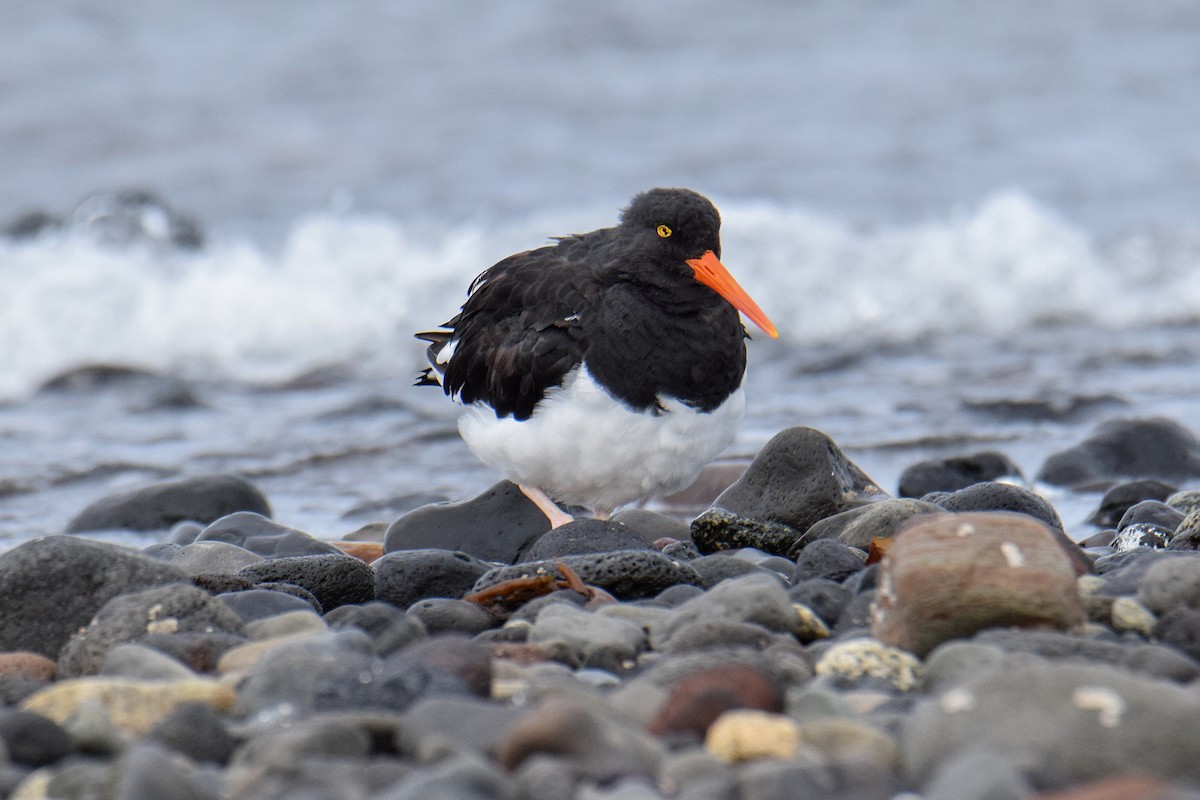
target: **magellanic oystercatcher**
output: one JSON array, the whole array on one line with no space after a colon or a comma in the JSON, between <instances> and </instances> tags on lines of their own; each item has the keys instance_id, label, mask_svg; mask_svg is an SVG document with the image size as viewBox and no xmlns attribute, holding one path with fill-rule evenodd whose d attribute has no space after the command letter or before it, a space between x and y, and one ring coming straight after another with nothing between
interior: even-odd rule
<instances>
[{"instance_id":1,"label":"magellanic oystercatcher","mask_svg":"<svg viewBox=\"0 0 1200 800\"><path fill-rule=\"evenodd\" d=\"M719 213L708 199L690 190L658 188L637 195L621 215L618 226L555 239L554 244L510 256L476 277L461 312L438 330L416 334L428 343L429 364L416 384L437 385L466 408L458 423L462 438L481 460L515 482L556 527L573 519L554 502L586 507L603 519L622 504L683 489L730 443L744 411L745 333L739 310L774 339L778 330L720 262Z\"/></svg>"}]
</instances>

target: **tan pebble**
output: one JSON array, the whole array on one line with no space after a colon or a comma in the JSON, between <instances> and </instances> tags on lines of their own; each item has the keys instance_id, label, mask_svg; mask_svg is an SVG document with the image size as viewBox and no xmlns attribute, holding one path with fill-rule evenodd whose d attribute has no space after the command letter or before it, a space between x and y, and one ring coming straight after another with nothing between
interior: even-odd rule
<instances>
[{"instance_id":1,"label":"tan pebble","mask_svg":"<svg viewBox=\"0 0 1200 800\"><path fill-rule=\"evenodd\" d=\"M56 674L56 666L55 662L40 654L24 651L0 652L0 675L20 676L45 681L52 680Z\"/></svg>"},{"instance_id":2,"label":"tan pebble","mask_svg":"<svg viewBox=\"0 0 1200 800\"><path fill-rule=\"evenodd\" d=\"M815 670L817 675L838 675L853 679L871 676L887 680L902 691L908 691L915 686L922 673L921 662L912 654L900 649L888 646L873 638L859 638L832 645L817 663Z\"/></svg>"},{"instance_id":3,"label":"tan pebble","mask_svg":"<svg viewBox=\"0 0 1200 800\"><path fill-rule=\"evenodd\" d=\"M54 773L52 769L47 767L35 770L25 777L9 797L9 800L47 800L49 796L49 785Z\"/></svg>"},{"instance_id":4,"label":"tan pebble","mask_svg":"<svg viewBox=\"0 0 1200 800\"><path fill-rule=\"evenodd\" d=\"M708 729L705 741L705 749L716 758L729 764L761 758L791 758L796 754L800 742L797 724L787 716L757 711L737 710L723 713Z\"/></svg>"},{"instance_id":5,"label":"tan pebble","mask_svg":"<svg viewBox=\"0 0 1200 800\"><path fill-rule=\"evenodd\" d=\"M1112 603L1111 616L1111 626L1118 631L1133 631L1149 637L1156 622L1156 616L1142 604L1132 597L1116 597Z\"/></svg>"},{"instance_id":6,"label":"tan pebble","mask_svg":"<svg viewBox=\"0 0 1200 800\"><path fill-rule=\"evenodd\" d=\"M842 764L876 764L889 770L900 765L900 750L895 740L873 726L851 719L827 718L800 723L798 727L799 738L803 746L818 753L825 761Z\"/></svg>"},{"instance_id":7,"label":"tan pebble","mask_svg":"<svg viewBox=\"0 0 1200 800\"><path fill-rule=\"evenodd\" d=\"M829 637L829 630L825 623L814 611L802 604L793 604L793 608L797 611L798 623L795 635L803 643L808 643L818 639L823 639Z\"/></svg>"},{"instance_id":8,"label":"tan pebble","mask_svg":"<svg viewBox=\"0 0 1200 800\"><path fill-rule=\"evenodd\" d=\"M224 683L207 679L194 679L168 682L102 677L91 677L62 681L37 692L22 702L22 708L42 715L62 725L85 703L98 702L118 729L142 736L176 707L184 703L204 703L224 712L232 709L236 699L235 691Z\"/></svg>"},{"instance_id":9,"label":"tan pebble","mask_svg":"<svg viewBox=\"0 0 1200 800\"><path fill-rule=\"evenodd\" d=\"M233 673L239 673L251 670L266 654L282 646L324 634L319 631L306 631L285 636L259 641L252 642L232 648L224 653L218 662L217 667L218 674L222 676Z\"/></svg>"}]
</instances>

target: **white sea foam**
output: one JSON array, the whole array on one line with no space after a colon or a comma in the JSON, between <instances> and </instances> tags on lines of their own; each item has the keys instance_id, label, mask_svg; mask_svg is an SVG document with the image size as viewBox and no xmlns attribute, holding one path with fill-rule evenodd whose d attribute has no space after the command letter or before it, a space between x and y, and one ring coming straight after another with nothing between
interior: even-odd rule
<instances>
[{"instance_id":1,"label":"white sea foam","mask_svg":"<svg viewBox=\"0 0 1200 800\"><path fill-rule=\"evenodd\" d=\"M543 243L545 234L593 228L603 211L577 209L489 228L415 226L384 217L320 215L298 221L278 254L244 243L217 243L196 254L148 248L114 249L78 235L52 236L0 245L0 399L21 396L58 371L85 363L115 362L206 376L272 381L329 363L349 363L367 370L410 369L421 347L410 334L441 323L456 311L471 277L502 256ZM994 334L1063 318L1116 327L1200 319L1200 240L1194 231L1150 234L1100 248L1079 228L1014 190L989 197L971 213L917 226L867 230L800 210L759 203L722 202L724 261L778 325L783 340L801 344L845 340L894 341L943 332L980 329Z\"/></svg>"}]
</instances>

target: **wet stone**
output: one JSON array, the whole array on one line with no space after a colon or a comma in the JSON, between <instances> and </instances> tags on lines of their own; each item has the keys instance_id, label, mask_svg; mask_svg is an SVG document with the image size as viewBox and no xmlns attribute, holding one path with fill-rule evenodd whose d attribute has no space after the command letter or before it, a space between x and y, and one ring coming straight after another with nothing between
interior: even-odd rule
<instances>
[{"instance_id":1,"label":"wet stone","mask_svg":"<svg viewBox=\"0 0 1200 800\"><path fill-rule=\"evenodd\" d=\"M853 594L841 584L826 578L810 578L799 582L788 590L789 597L793 602L800 603L811 609L829 625L835 625Z\"/></svg>"},{"instance_id":2,"label":"wet stone","mask_svg":"<svg viewBox=\"0 0 1200 800\"><path fill-rule=\"evenodd\" d=\"M28 767L37 768L52 764L64 758L75 749L66 731L53 721L35 713L14 709L2 709L0 713L0 747L12 762Z\"/></svg>"},{"instance_id":3,"label":"wet stone","mask_svg":"<svg viewBox=\"0 0 1200 800\"><path fill-rule=\"evenodd\" d=\"M1118 553L1128 552L1139 548L1166 549L1172 538L1172 531L1149 523L1136 523L1126 526L1117 532L1111 544L1114 551Z\"/></svg>"},{"instance_id":4,"label":"wet stone","mask_svg":"<svg viewBox=\"0 0 1200 800\"><path fill-rule=\"evenodd\" d=\"M337 553L291 557L277 557L246 566L237 572L236 576L259 583L277 582L294 584L313 594L323 610L328 611L345 604L363 603L374 599L375 574L370 566L355 558Z\"/></svg>"},{"instance_id":5,"label":"wet stone","mask_svg":"<svg viewBox=\"0 0 1200 800\"><path fill-rule=\"evenodd\" d=\"M1087 519L1090 523L1100 527L1116 527L1126 512L1133 506L1145 500L1165 501L1177 491L1174 486L1157 480L1146 479L1122 482L1108 489L1103 496L1096 511Z\"/></svg>"},{"instance_id":6,"label":"wet stone","mask_svg":"<svg viewBox=\"0 0 1200 800\"><path fill-rule=\"evenodd\" d=\"M1045 499L1025 488L1009 484L988 482L973 485L938 498L934 503L946 511L958 512L983 511L1004 511L1025 514L1034 518L1059 531L1064 530L1064 526L1056 510Z\"/></svg>"},{"instance_id":7,"label":"wet stone","mask_svg":"<svg viewBox=\"0 0 1200 800\"><path fill-rule=\"evenodd\" d=\"M935 491L953 492L980 482L993 481L1006 477L1020 480L1022 476L1019 467L1004 454L994 451L985 451L963 456L957 456L928 460L909 466L902 472L899 480L898 495L903 498L918 498Z\"/></svg>"},{"instance_id":8,"label":"wet stone","mask_svg":"<svg viewBox=\"0 0 1200 800\"><path fill-rule=\"evenodd\" d=\"M196 538L196 542L215 541L236 545L268 559L312 555L341 553L335 547L308 534L276 523L261 514L249 512L237 512L221 518L206 527Z\"/></svg>"},{"instance_id":9,"label":"wet stone","mask_svg":"<svg viewBox=\"0 0 1200 800\"><path fill-rule=\"evenodd\" d=\"M622 550L652 549L650 541L637 531L620 523L594 519L577 519L572 522L544 533L518 555L522 561L546 560L571 555L608 552Z\"/></svg>"},{"instance_id":10,"label":"wet stone","mask_svg":"<svg viewBox=\"0 0 1200 800\"><path fill-rule=\"evenodd\" d=\"M756 574L762 571L761 568L745 560L733 557L724 553L718 553L699 557L687 563L700 577L703 588L709 588L724 580L748 574Z\"/></svg>"},{"instance_id":11,"label":"wet stone","mask_svg":"<svg viewBox=\"0 0 1200 800\"><path fill-rule=\"evenodd\" d=\"M1112 420L1103 424L1091 435L1081 443L1049 457L1040 470L1037 479L1041 482L1062 486L1075 486L1113 479L1149 478L1167 481L1184 479L1200 474L1200 443L1192 433L1176 422L1164 418Z\"/></svg>"},{"instance_id":12,"label":"wet stone","mask_svg":"<svg viewBox=\"0 0 1200 800\"><path fill-rule=\"evenodd\" d=\"M713 509L722 509L740 517L766 522L776 522L802 532L819 520L850 508L885 496L881 489L824 434L812 428L793 427L776 434L760 451L742 476L719 496L713 505ZM768 548L758 546L766 552L775 552Z\"/></svg>"},{"instance_id":13,"label":"wet stone","mask_svg":"<svg viewBox=\"0 0 1200 800\"><path fill-rule=\"evenodd\" d=\"M470 592L480 578L494 566L464 552L441 549L413 549L390 552L374 563L374 592L377 599L406 610L414 602L426 598L460 598Z\"/></svg>"},{"instance_id":14,"label":"wet stone","mask_svg":"<svg viewBox=\"0 0 1200 800\"><path fill-rule=\"evenodd\" d=\"M253 485L236 475L216 474L168 481L101 499L82 510L67 524L67 533L116 529L147 531L165 530L182 521L192 521L207 524L234 512L247 511L269 516L270 508L263 494Z\"/></svg>"}]
</instances>

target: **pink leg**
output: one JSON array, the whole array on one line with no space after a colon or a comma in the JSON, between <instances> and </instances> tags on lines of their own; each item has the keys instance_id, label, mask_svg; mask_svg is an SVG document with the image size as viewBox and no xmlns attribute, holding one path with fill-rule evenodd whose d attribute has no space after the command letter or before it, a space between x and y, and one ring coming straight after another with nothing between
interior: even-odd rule
<instances>
[{"instance_id":1,"label":"pink leg","mask_svg":"<svg viewBox=\"0 0 1200 800\"><path fill-rule=\"evenodd\" d=\"M560 509L542 490L535 487L518 484L518 487L525 496L539 508L548 519L553 529L574 521L573 517Z\"/></svg>"}]
</instances>

